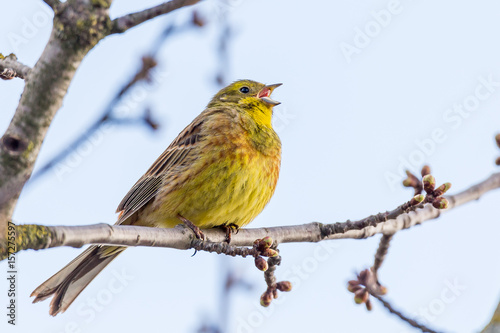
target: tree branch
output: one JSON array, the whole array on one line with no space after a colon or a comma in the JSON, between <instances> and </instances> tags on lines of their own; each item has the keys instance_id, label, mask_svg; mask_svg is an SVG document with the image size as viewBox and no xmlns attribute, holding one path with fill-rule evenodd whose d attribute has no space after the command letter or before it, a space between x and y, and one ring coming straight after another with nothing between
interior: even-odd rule
<instances>
[{"instance_id":1,"label":"tree branch","mask_svg":"<svg viewBox=\"0 0 500 333\"><path fill-rule=\"evenodd\" d=\"M372 267L372 270L375 275L375 276L378 281L378 271L384 261L390 245L390 241L392 240L393 236L393 234L383 234L381 239L380 240L379 246L376 252L375 257L374 263Z\"/></svg>"},{"instance_id":2,"label":"tree branch","mask_svg":"<svg viewBox=\"0 0 500 333\"><path fill-rule=\"evenodd\" d=\"M171 0L171 1L163 3L154 7L138 12L129 14L115 19L112 21L113 27L110 32L111 34L118 33L122 33L133 27L134 27L146 21L168 13L186 6L190 6L196 4L200 0Z\"/></svg>"},{"instance_id":3,"label":"tree branch","mask_svg":"<svg viewBox=\"0 0 500 333\"><path fill-rule=\"evenodd\" d=\"M391 313L395 315L405 322L414 327L421 330L423 332L433 333L437 333L437 331L431 329L422 324L421 324L414 320L408 317L401 312L393 308L391 304L385 300L382 296L370 292L371 295L383 304L384 307Z\"/></svg>"},{"instance_id":4,"label":"tree branch","mask_svg":"<svg viewBox=\"0 0 500 333\"><path fill-rule=\"evenodd\" d=\"M53 9L56 9L59 4L60 6L61 2L58 0L43 0L45 3Z\"/></svg>"},{"instance_id":5,"label":"tree branch","mask_svg":"<svg viewBox=\"0 0 500 333\"><path fill-rule=\"evenodd\" d=\"M492 316L491 320L490 321L481 332L482 333L499 333L500 331L500 302L499 302L495 311Z\"/></svg>"},{"instance_id":6,"label":"tree branch","mask_svg":"<svg viewBox=\"0 0 500 333\"><path fill-rule=\"evenodd\" d=\"M164 247L178 249L189 249L199 247L199 241L195 238L190 230L181 225L171 229L167 228L156 228L137 226L128 226L100 224L85 226L57 226L23 225L17 226L16 251L31 249L41 249L62 246L81 247L87 244L98 244L130 246ZM441 211L429 205L422 208L408 213L403 212L398 216L385 222L382 221L376 224L367 224L363 229L359 229L360 221L354 222L348 221L343 223L325 224L316 222L300 225L263 228L254 228L242 229L232 236L231 246L252 246L255 240L270 236L276 243L317 242L327 239L360 239L370 237L380 233L389 234L412 227L425 221L439 217ZM485 193L500 187L500 173L495 173L483 181L459 193L446 197L449 202L449 210L479 198ZM226 235L223 231L216 228L204 230L207 241L206 246L219 247L218 243L224 243ZM6 247L0 247L0 260L6 258ZM335 232L325 236L325 228ZM225 253L223 248L220 253ZM207 250L205 247L199 250Z\"/></svg>"},{"instance_id":7,"label":"tree branch","mask_svg":"<svg viewBox=\"0 0 500 333\"><path fill-rule=\"evenodd\" d=\"M6 80L12 79L16 77L22 79L27 79L28 75L30 74L31 68L17 61L16 55L12 54L6 57L0 54L0 78Z\"/></svg>"},{"instance_id":8,"label":"tree branch","mask_svg":"<svg viewBox=\"0 0 500 333\"><path fill-rule=\"evenodd\" d=\"M41 146L53 118L60 107L76 70L84 57L106 34L110 20L105 8L95 8L90 4L73 4L66 1L65 6L60 6L60 11L54 16L54 27L48 42L38 61L31 71L12 121L0 141L0 240L4 239L7 224L10 219L22 189L31 174Z\"/></svg>"},{"instance_id":9,"label":"tree branch","mask_svg":"<svg viewBox=\"0 0 500 333\"><path fill-rule=\"evenodd\" d=\"M0 139L0 242L5 241L6 229L20 194L26 182L30 177L42 143L53 118L60 107L74 74L85 56L99 41L110 34L113 25L108 13L111 0L91 1L85 0L61 2L54 0L47 0L46 3L52 6L56 6L53 29L44 51L31 71L23 66L19 72L13 68L17 63L9 62L4 77L12 77L14 70L17 75L29 76L14 116L4 135ZM162 14L195 2L174 0L169 3L152 8L150 12L131 14L134 25L144 22L148 16ZM0 64L1 74L6 64L4 59Z\"/></svg>"}]
</instances>

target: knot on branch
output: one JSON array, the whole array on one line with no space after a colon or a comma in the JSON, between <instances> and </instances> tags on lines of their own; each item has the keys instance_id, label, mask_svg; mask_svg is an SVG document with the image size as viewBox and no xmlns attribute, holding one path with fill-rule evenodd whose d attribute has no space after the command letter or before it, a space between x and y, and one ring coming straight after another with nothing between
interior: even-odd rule
<instances>
[{"instance_id":1,"label":"knot on branch","mask_svg":"<svg viewBox=\"0 0 500 333\"><path fill-rule=\"evenodd\" d=\"M26 141L19 137L12 135L8 135L6 134L2 139L1 143L5 150L11 153L13 153L17 154L23 152L28 148L28 144Z\"/></svg>"},{"instance_id":2,"label":"knot on branch","mask_svg":"<svg viewBox=\"0 0 500 333\"><path fill-rule=\"evenodd\" d=\"M16 77L16 72L11 68L4 68L6 69L2 69L4 70L0 72L0 79L6 80L10 80Z\"/></svg>"},{"instance_id":3,"label":"knot on branch","mask_svg":"<svg viewBox=\"0 0 500 333\"><path fill-rule=\"evenodd\" d=\"M16 77L23 79L26 79L31 69L27 66L19 62L16 55L12 53L6 56L0 53L0 79L6 80L10 80Z\"/></svg>"},{"instance_id":4,"label":"knot on branch","mask_svg":"<svg viewBox=\"0 0 500 333\"><path fill-rule=\"evenodd\" d=\"M372 311L372 304L369 297L371 293L371 295L385 295L387 292L387 288L383 286L377 281L376 275L371 269L367 269L362 271L357 275L357 279L348 281L347 289L354 294L354 300L356 304L365 304L368 311Z\"/></svg>"}]
</instances>

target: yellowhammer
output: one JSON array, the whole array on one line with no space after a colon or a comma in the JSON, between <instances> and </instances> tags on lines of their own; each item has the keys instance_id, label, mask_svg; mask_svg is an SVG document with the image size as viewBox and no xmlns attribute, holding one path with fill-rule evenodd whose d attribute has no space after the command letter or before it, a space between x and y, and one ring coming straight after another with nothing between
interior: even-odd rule
<instances>
[{"instance_id":1,"label":"yellowhammer","mask_svg":"<svg viewBox=\"0 0 500 333\"><path fill-rule=\"evenodd\" d=\"M225 227L227 231L247 225L260 213L273 195L279 174L281 158L281 141L271 126L272 108L280 103L270 98L272 91L281 84L265 85L251 80L242 80L233 83L216 94L202 113L187 126L136 183L118 206L119 218L116 224L135 225L155 227L173 227L181 222L188 224L199 237L204 237L198 228ZM65 311L81 292L125 247L107 246L92 246L37 288L30 296L35 296L34 303L53 296L49 313L54 316Z\"/></svg>"}]
</instances>

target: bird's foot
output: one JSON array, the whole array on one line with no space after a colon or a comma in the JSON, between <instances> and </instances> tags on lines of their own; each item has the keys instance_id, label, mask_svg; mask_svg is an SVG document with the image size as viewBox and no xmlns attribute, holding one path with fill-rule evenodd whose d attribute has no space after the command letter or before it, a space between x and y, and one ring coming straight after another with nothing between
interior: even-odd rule
<instances>
[{"instance_id":1,"label":"bird's foot","mask_svg":"<svg viewBox=\"0 0 500 333\"><path fill-rule=\"evenodd\" d=\"M238 233L240 228L237 224L233 223L231 223L227 225L221 225L220 227L225 231L226 235L226 242L229 244L231 241L231 237L233 232Z\"/></svg>"},{"instance_id":2,"label":"bird's foot","mask_svg":"<svg viewBox=\"0 0 500 333\"><path fill-rule=\"evenodd\" d=\"M200 239L204 241L206 239L204 234L199 227L194 224L194 223L180 215L178 215L178 218L188 227L192 230L195 235L197 239Z\"/></svg>"}]
</instances>

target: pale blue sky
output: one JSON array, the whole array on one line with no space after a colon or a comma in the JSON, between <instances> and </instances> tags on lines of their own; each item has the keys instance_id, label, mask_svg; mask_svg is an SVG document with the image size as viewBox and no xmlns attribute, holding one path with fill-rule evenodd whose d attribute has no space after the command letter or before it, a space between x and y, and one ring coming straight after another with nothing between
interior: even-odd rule
<instances>
[{"instance_id":1,"label":"pale blue sky","mask_svg":"<svg viewBox=\"0 0 500 333\"><path fill-rule=\"evenodd\" d=\"M15 222L54 225L80 225L115 221L115 208L127 191L178 133L203 109L218 88L212 80L216 69L217 14L226 10L236 31L230 44L230 80L246 78L268 83L284 83L272 96L283 104L275 108L275 124L283 144L282 172L274 198L251 227L344 221L394 208L410 198L412 192L399 186L398 172L403 163L420 169L421 159L430 164L438 183L452 182L452 193L480 181L497 169L492 163L500 153L492 138L499 131L500 83L500 3L493 1L363 1L319 1L312 4L296 1L237 0L226 6L210 0L199 5L213 20L205 29L173 37L162 49L154 85L137 87L121 109L133 114L149 103L162 128L154 134L140 127L111 127L100 133L94 142L65 162L65 173L54 171L22 194L15 215ZM296 289L265 310L258 305L260 294L266 289L263 278L250 259L234 258L221 259L216 255L166 249L138 248L127 250L88 286L66 313L53 318L48 315L48 301L32 305L29 293L78 254L82 249L60 248L19 254L18 326L14 329L1 320L2 331L15 332L194 332L204 318L218 318L221 267L228 262L255 287L252 291L234 293L228 332L410 332L414 331L375 302L372 313L356 305L345 287L355 271L371 266L379 237L366 240L345 240L319 244L287 244L280 246L283 261L276 278L294 280ZM487 323L500 297L500 268L495 254L499 251L498 191L436 219L396 235L379 276L388 289L387 298L406 313L426 317L423 321L435 329L457 332L477 331ZM134 71L141 57L167 22L185 22L192 9L186 9L148 23L121 35L108 38L93 49L80 66L43 146L38 165L46 161L98 116L108 101ZM0 31L0 53L15 52L21 61L32 66L42 52L52 26L42 0L4 3ZM22 80L0 81L0 133L6 129L24 86ZM155 1L116 0L111 9L113 17L160 3ZM1 304L6 304L6 282L0 279ZM461 112L455 106L466 103Z\"/></svg>"}]
</instances>

